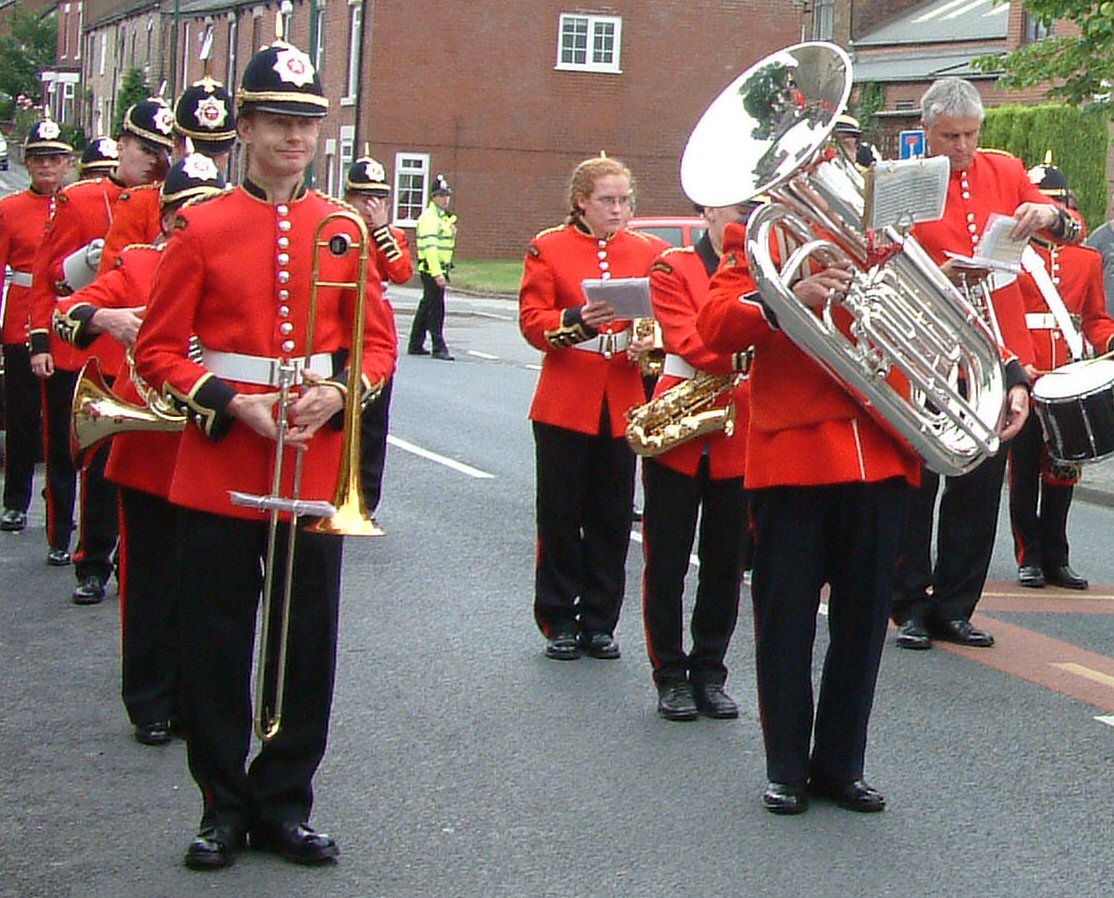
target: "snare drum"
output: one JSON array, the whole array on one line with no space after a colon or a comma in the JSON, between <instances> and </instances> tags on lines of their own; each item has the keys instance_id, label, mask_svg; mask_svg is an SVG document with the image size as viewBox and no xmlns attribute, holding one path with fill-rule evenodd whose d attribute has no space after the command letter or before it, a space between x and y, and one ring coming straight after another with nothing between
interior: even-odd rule
<instances>
[{"instance_id":1,"label":"snare drum","mask_svg":"<svg viewBox=\"0 0 1114 898\"><path fill-rule=\"evenodd\" d=\"M1040 421L1050 456L1057 461L1076 462L1098 461L1114 453L1114 359L1099 359L1071 363L1039 378L1032 388L1032 404Z\"/></svg>"}]
</instances>

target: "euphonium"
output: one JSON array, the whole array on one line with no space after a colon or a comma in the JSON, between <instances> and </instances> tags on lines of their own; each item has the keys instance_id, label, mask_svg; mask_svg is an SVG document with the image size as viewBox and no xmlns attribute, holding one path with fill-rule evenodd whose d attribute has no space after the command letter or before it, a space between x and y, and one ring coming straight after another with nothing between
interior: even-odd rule
<instances>
[{"instance_id":1,"label":"euphonium","mask_svg":"<svg viewBox=\"0 0 1114 898\"><path fill-rule=\"evenodd\" d=\"M642 375L649 377L659 377L663 372L665 354L660 323L655 318L639 318L634 320L632 327L635 339L650 337L653 343L639 353L638 362Z\"/></svg>"},{"instance_id":2,"label":"euphonium","mask_svg":"<svg viewBox=\"0 0 1114 898\"><path fill-rule=\"evenodd\" d=\"M635 453L645 457L655 457L699 436L722 431L729 437L735 430L735 406L733 401L724 406L716 406L716 400L735 389L742 375L715 375L702 372L692 378L684 380L647 403L627 411L626 439Z\"/></svg>"},{"instance_id":3,"label":"euphonium","mask_svg":"<svg viewBox=\"0 0 1114 898\"><path fill-rule=\"evenodd\" d=\"M847 54L834 44L811 42L791 46L759 61L728 86L703 114L687 143L681 165L682 186L694 203L719 207L767 194L772 202L757 208L748 221L746 252L750 271L766 305L776 314L779 327L799 348L820 364L887 428L905 440L935 472L947 475L965 474L1000 449L996 429L1006 401L1005 375L998 344L974 308L912 237L890 226L868 233L863 227L865 200L863 175L829 144L836 118L846 107L851 88L851 66ZM848 264L855 276L844 298L831 297L823 309L808 309L793 295L792 284L817 268Z\"/></svg>"}]
</instances>

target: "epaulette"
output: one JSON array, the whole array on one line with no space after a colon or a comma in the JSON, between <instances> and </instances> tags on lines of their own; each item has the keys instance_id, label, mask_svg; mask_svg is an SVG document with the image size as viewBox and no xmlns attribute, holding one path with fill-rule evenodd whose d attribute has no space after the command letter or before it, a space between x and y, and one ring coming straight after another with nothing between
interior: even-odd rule
<instances>
[{"instance_id":1,"label":"epaulette","mask_svg":"<svg viewBox=\"0 0 1114 898\"><path fill-rule=\"evenodd\" d=\"M668 255L676 253L695 253L695 247L691 246L679 247L681 246L672 246L661 252L661 257L663 258Z\"/></svg>"},{"instance_id":2,"label":"epaulette","mask_svg":"<svg viewBox=\"0 0 1114 898\"><path fill-rule=\"evenodd\" d=\"M352 205L341 199L325 194L317 194L327 203L340 209L351 212L359 216L359 211Z\"/></svg>"},{"instance_id":3,"label":"epaulette","mask_svg":"<svg viewBox=\"0 0 1114 898\"><path fill-rule=\"evenodd\" d=\"M225 187L207 194L203 194L192 197L184 202L179 206L178 211L204 203L216 198L226 195L234 190L234 185L226 185Z\"/></svg>"},{"instance_id":4,"label":"epaulette","mask_svg":"<svg viewBox=\"0 0 1114 898\"><path fill-rule=\"evenodd\" d=\"M675 271L672 266L662 258L659 258L652 263L649 269L649 274L658 271L667 274L671 274Z\"/></svg>"},{"instance_id":5,"label":"epaulette","mask_svg":"<svg viewBox=\"0 0 1114 898\"><path fill-rule=\"evenodd\" d=\"M134 186L121 191L116 201L126 201L130 199L132 194L144 190L161 190L161 182L154 182Z\"/></svg>"},{"instance_id":6,"label":"epaulette","mask_svg":"<svg viewBox=\"0 0 1114 898\"><path fill-rule=\"evenodd\" d=\"M121 260L124 253L133 250L150 250L161 251L165 244L143 243L131 243L122 248L120 255L116 258L115 263L118 267L122 263Z\"/></svg>"},{"instance_id":7,"label":"epaulette","mask_svg":"<svg viewBox=\"0 0 1114 898\"><path fill-rule=\"evenodd\" d=\"M624 232L643 241L649 243L658 240L658 239L647 233L642 231L631 229L626 229Z\"/></svg>"},{"instance_id":8,"label":"epaulette","mask_svg":"<svg viewBox=\"0 0 1114 898\"><path fill-rule=\"evenodd\" d=\"M563 231L568 226L564 225L563 225L546 228L536 233L533 239L536 240L553 233Z\"/></svg>"},{"instance_id":9,"label":"epaulette","mask_svg":"<svg viewBox=\"0 0 1114 898\"><path fill-rule=\"evenodd\" d=\"M61 199L65 198L70 190L79 186L89 184L98 184L105 180L103 177L96 177L92 178L86 178L77 180L63 188L58 197Z\"/></svg>"},{"instance_id":10,"label":"epaulette","mask_svg":"<svg viewBox=\"0 0 1114 898\"><path fill-rule=\"evenodd\" d=\"M978 147L977 151L985 154L998 155L1003 156L1020 161L1019 157L1003 149L988 147L989 148Z\"/></svg>"}]
</instances>

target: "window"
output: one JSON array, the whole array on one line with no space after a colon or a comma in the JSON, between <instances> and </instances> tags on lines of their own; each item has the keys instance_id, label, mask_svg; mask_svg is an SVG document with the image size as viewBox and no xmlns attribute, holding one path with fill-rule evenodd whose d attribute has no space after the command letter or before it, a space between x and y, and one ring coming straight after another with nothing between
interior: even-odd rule
<instances>
[{"instance_id":1,"label":"window","mask_svg":"<svg viewBox=\"0 0 1114 898\"><path fill-rule=\"evenodd\" d=\"M834 10L835 0L814 0L812 23L812 39L830 41L834 34Z\"/></svg>"},{"instance_id":2,"label":"window","mask_svg":"<svg viewBox=\"0 0 1114 898\"><path fill-rule=\"evenodd\" d=\"M61 58L65 59L69 56L70 34L69 16L70 12L70 3L62 4L63 17L60 28L62 35L62 45Z\"/></svg>"},{"instance_id":3,"label":"window","mask_svg":"<svg viewBox=\"0 0 1114 898\"><path fill-rule=\"evenodd\" d=\"M83 6L83 2L77 3L77 39L75 49L75 59L80 60L81 56L81 38L84 32Z\"/></svg>"},{"instance_id":4,"label":"window","mask_svg":"<svg viewBox=\"0 0 1114 898\"><path fill-rule=\"evenodd\" d=\"M427 197L429 162L429 154L417 154L399 153L395 155L394 197L395 207L393 216L395 224L402 226L416 226L417 220L425 206Z\"/></svg>"},{"instance_id":5,"label":"window","mask_svg":"<svg viewBox=\"0 0 1114 898\"><path fill-rule=\"evenodd\" d=\"M343 198L343 193L337 194L338 174L336 160L336 140L328 137L325 141L324 157L325 155L326 187L325 191L328 195L339 198ZM344 178L340 177L340 184L343 191Z\"/></svg>"},{"instance_id":6,"label":"window","mask_svg":"<svg viewBox=\"0 0 1114 898\"><path fill-rule=\"evenodd\" d=\"M362 0L350 1L350 18L348 64L345 95L343 99L352 102L357 96L359 88L360 50L360 36L362 17Z\"/></svg>"},{"instance_id":7,"label":"window","mask_svg":"<svg viewBox=\"0 0 1114 898\"><path fill-rule=\"evenodd\" d=\"M186 21L183 25L183 34L181 60L181 72L179 84L188 86L189 82L188 78L189 54L187 51L191 48L190 27L190 22Z\"/></svg>"},{"instance_id":8,"label":"window","mask_svg":"<svg viewBox=\"0 0 1114 898\"><path fill-rule=\"evenodd\" d=\"M106 69L107 43L107 31L102 31L101 34L100 53L99 64L99 75L105 75Z\"/></svg>"},{"instance_id":9,"label":"window","mask_svg":"<svg viewBox=\"0 0 1114 898\"><path fill-rule=\"evenodd\" d=\"M238 20L232 17L229 21L228 34L227 65L225 81L226 85L235 85L237 81L236 55L238 32Z\"/></svg>"},{"instance_id":10,"label":"window","mask_svg":"<svg viewBox=\"0 0 1114 898\"><path fill-rule=\"evenodd\" d=\"M1034 43L1042 40L1052 35L1053 31L1052 25L1035 16L1027 11L1023 11L1024 23L1024 34L1023 43Z\"/></svg>"},{"instance_id":11,"label":"window","mask_svg":"<svg viewBox=\"0 0 1114 898\"><path fill-rule=\"evenodd\" d=\"M325 54L325 40L327 31L326 20L326 11L323 3L318 9L316 13L316 27L315 31L316 49L314 61L314 65L318 73L322 73L324 68Z\"/></svg>"},{"instance_id":12,"label":"window","mask_svg":"<svg viewBox=\"0 0 1114 898\"><path fill-rule=\"evenodd\" d=\"M620 73L621 18L609 16L562 14L560 18L557 69Z\"/></svg>"}]
</instances>

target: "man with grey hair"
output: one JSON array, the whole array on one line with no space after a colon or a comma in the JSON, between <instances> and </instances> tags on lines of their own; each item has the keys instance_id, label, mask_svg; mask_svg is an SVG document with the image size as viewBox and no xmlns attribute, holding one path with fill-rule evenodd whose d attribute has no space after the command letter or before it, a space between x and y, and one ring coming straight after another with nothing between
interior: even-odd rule
<instances>
[{"instance_id":1,"label":"man with grey hair","mask_svg":"<svg viewBox=\"0 0 1114 898\"><path fill-rule=\"evenodd\" d=\"M947 478L940 504L935 567L931 559L933 517L940 476L925 467L907 519L904 545L897 571L892 617L900 628L896 644L905 649L930 649L932 637L971 646L987 647L994 644L993 636L969 623L985 583L993 548L1009 441L1023 425L1028 410L1028 381L1023 366L1035 362L1025 318L1023 300L1016 281L983 291L989 270L961 267L948 253L971 256L992 213L1008 214L1018 220L1010 236L1023 241L1044 228L1066 242L1079 241L1079 223L1052 203L1032 184L1021 161L1007 153L976 149L984 113L979 91L968 82L953 76L936 81L922 97L921 106L928 156L947 155L951 167L944 216L938 221L918 223L912 233L953 282L989 296L985 311L993 320L1009 361L1006 367L1010 426L1000 432L1003 444L997 455L965 475Z\"/></svg>"}]
</instances>

